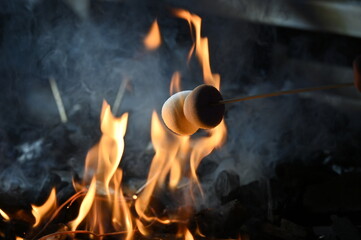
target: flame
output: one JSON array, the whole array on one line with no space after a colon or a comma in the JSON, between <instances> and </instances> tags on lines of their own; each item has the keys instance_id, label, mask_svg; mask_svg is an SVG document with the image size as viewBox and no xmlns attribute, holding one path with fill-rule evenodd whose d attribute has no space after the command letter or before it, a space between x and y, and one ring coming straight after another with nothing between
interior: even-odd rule
<instances>
[{"instance_id":1,"label":"flame","mask_svg":"<svg viewBox=\"0 0 361 240\"><path fill-rule=\"evenodd\" d=\"M37 227L43 219L49 217L53 211L57 208L56 192L55 188L53 188L48 198L43 205L39 206L31 205L32 207L32 213L35 218L35 222L33 226L33 227Z\"/></svg>"},{"instance_id":2,"label":"flame","mask_svg":"<svg viewBox=\"0 0 361 240\"><path fill-rule=\"evenodd\" d=\"M198 16L187 11L182 9L175 9L174 12L175 16L186 20L190 26L190 30L193 34L192 35L194 39L194 43L189 53L189 59L193 53L195 48L197 58L202 66L203 74L203 78L205 83L216 87L219 91L220 87L220 75L212 73L210 64L209 55L208 38L204 37L201 37L201 25L202 19Z\"/></svg>"},{"instance_id":3,"label":"flame","mask_svg":"<svg viewBox=\"0 0 361 240\"><path fill-rule=\"evenodd\" d=\"M152 217L149 217L146 213L150 201L154 191L157 185L160 186L164 183L168 173L169 173L175 159L175 155L177 151L177 145L175 141L176 137L169 135L167 131L161 122L156 112L153 112L152 118L151 129L151 136L152 142L156 152L153 158L150 169L148 175L147 181L147 185L142 192L138 197L135 203L135 208L140 218L148 221L152 221L156 219ZM161 221L160 218L156 220Z\"/></svg>"},{"instance_id":4,"label":"flame","mask_svg":"<svg viewBox=\"0 0 361 240\"><path fill-rule=\"evenodd\" d=\"M10 217L1 209L0 210L0 214L4 219L6 221L10 221Z\"/></svg>"},{"instance_id":5,"label":"flame","mask_svg":"<svg viewBox=\"0 0 361 240\"><path fill-rule=\"evenodd\" d=\"M197 177L196 171L202 159L224 143L226 138L226 127L223 120L215 129L206 130L208 135L203 137L193 138L189 136L179 136L172 133L164 126L155 112L153 112L151 126L151 139L155 152L143 191L137 196L135 204L135 209L139 217L136 223L140 232L144 235L150 235L150 229L146 227L144 223L151 223L154 221L165 224L177 222L180 234L183 235L185 240L194 240L193 236L186 227L186 223L192 211L190 208L181 210L175 215L160 218L152 211L151 200L155 192L165 188L167 185L171 191L182 191L186 203L195 199L193 186L196 186L203 197L203 191ZM189 55L192 55L194 50L202 66L203 71L204 83L214 85L218 90L220 86L220 76L211 72L208 49L208 38L201 38L201 18L184 10L176 10L175 15L188 21L195 42L190 51ZM176 72L172 78L170 89L171 94L180 91L180 74ZM186 182L181 184L182 180Z\"/></svg>"},{"instance_id":6,"label":"flame","mask_svg":"<svg viewBox=\"0 0 361 240\"><path fill-rule=\"evenodd\" d=\"M86 157L83 178L81 182L74 182L74 186L80 196L85 195L80 204L79 212L76 218L67 224L73 232L82 226L87 231L91 231L96 236L106 233L120 232L125 233L125 240L133 240L135 230L144 236L152 235L152 224L177 224L177 232L176 237L186 240L194 240L193 236L187 227L193 210L192 206L199 196L203 197L203 191L196 172L201 161L215 149L223 145L227 134L225 122L223 121L216 127L205 131L207 135L195 137L175 135L165 127L156 112L152 113L151 128L151 141L155 151L145 184L129 198L125 198L122 187L123 171L118 168L124 152L124 137L126 133L128 118L127 112L118 118L112 115L110 106L104 101L102 107L100 128L102 135L99 142L90 149ZM194 53L201 64L203 71L203 81L220 89L220 75L212 73L209 58L208 39L201 36L201 17L184 10L176 10L175 15L187 21L190 27L194 43L189 52L189 58ZM158 213L153 206L152 197L162 191L169 191L176 194L178 201L185 204L172 212L163 211ZM41 206L32 206L36 221L34 228L56 208L56 194L54 188L47 201ZM161 44L161 38L157 21L155 20L144 42L147 49L154 50ZM172 79L170 89L171 94L181 91L181 76L179 72L174 72ZM6 220L10 219L0 208L0 215ZM196 234L203 236L198 228ZM134 211L130 211L130 207L134 207Z\"/></svg>"},{"instance_id":7,"label":"flame","mask_svg":"<svg viewBox=\"0 0 361 240\"><path fill-rule=\"evenodd\" d=\"M187 228L184 235L184 240L194 240L194 237L193 236Z\"/></svg>"},{"instance_id":8,"label":"flame","mask_svg":"<svg viewBox=\"0 0 361 240\"><path fill-rule=\"evenodd\" d=\"M133 234L133 224L131 214L121 187L122 176L122 171L118 169L124 150L124 137L126 132L128 117L127 113L123 114L121 117L117 118L112 115L110 106L104 100L101 115L101 129L102 135L98 144L91 148L87 155L82 185L85 189L91 179L90 185L86 195L81 204L77 218L68 224L72 230L76 230L81 222L85 221L87 229L101 234L109 230L110 226L112 231L121 231L125 230L127 233L126 240L131 239ZM108 209L110 206L110 211L103 209Z\"/></svg>"},{"instance_id":9,"label":"flame","mask_svg":"<svg viewBox=\"0 0 361 240\"><path fill-rule=\"evenodd\" d=\"M178 72L174 72L174 73L171 79L170 88L170 94L172 95L176 93L181 91L181 74Z\"/></svg>"},{"instance_id":10,"label":"flame","mask_svg":"<svg viewBox=\"0 0 361 240\"><path fill-rule=\"evenodd\" d=\"M161 44L161 37L159 27L157 21L158 20L154 20L148 33L144 40L144 44L147 50L154 50L158 48Z\"/></svg>"},{"instance_id":11,"label":"flame","mask_svg":"<svg viewBox=\"0 0 361 240\"><path fill-rule=\"evenodd\" d=\"M83 200L79 210L79 213L76 219L70 222L69 225L72 231L76 230L78 226L84 219L90 210L93 201L95 196L96 186L96 180L97 179L93 178L92 182L86 195Z\"/></svg>"}]
</instances>

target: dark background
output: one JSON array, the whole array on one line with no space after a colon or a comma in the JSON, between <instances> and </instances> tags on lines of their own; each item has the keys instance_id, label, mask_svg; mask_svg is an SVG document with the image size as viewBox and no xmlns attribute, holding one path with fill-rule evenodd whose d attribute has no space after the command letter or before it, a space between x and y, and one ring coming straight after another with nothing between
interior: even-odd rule
<instances>
[{"instance_id":1,"label":"dark background","mask_svg":"<svg viewBox=\"0 0 361 240\"><path fill-rule=\"evenodd\" d=\"M126 138L126 150L121 166L124 170L125 184L130 188L135 188L144 181L153 152L150 146L150 116L154 108L158 112L169 95L169 84L173 71L181 71L183 89L191 89L202 83L200 66L194 57L187 65L187 54L192 42L187 22L171 15L171 8L185 7L203 18L202 35L209 37L212 71L221 75L221 91L225 98L305 87L353 81L352 62L361 52L361 40L355 36L330 31L318 17L318 12L306 11L293 1L262 1L258 8L265 11L276 2L281 3L318 28L313 30L266 24L237 17L233 11L247 11L248 1L240 1L234 6L232 15L219 6L228 6L216 1L209 5L200 5L201 1L86 1L88 10L76 11L73 5L61 0L1 0L0 6L0 208L12 210L20 208L29 209L29 203L41 203L54 185L59 189L58 198L64 200L71 195L71 178L81 176L83 161L87 151L99 138L99 116L103 98L112 105L122 80L130 79L119 113L129 112L130 116ZM203 161L199 169L199 174L207 194L208 201L197 207L199 219L205 222L204 231L212 236L231 237L240 232L272 239L294 239L294 230L283 227L290 222L312 237L323 236L329 239L358 239L344 237L343 232L352 232L357 236L361 222L361 178L360 171L361 149L361 105L360 96L354 88L269 98L228 105L225 118L228 130L228 139L224 147ZM157 18L164 43L158 50L151 52L145 50L142 42L151 24ZM50 76L56 80L68 115L68 123L61 123L49 83ZM217 208L224 209L226 214L220 218Z\"/></svg>"}]
</instances>

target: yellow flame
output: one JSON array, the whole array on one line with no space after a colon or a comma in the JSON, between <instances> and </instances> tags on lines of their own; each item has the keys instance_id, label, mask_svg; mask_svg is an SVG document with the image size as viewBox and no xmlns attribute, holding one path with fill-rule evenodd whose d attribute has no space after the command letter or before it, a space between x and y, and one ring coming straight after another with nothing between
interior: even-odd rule
<instances>
[{"instance_id":1,"label":"yellow flame","mask_svg":"<svg viewBox=\"0 0 361 240\"><path fill-rule=\"evenodd\" d=\"M202 67L203 73L203 78L205 83L216 87L219 91L220 87L220 75L212 73L210 64L209 55L208 38L204 37L201 37L201 21L202 21L200 17L185 10L181 9L175 9L174 12L175 16L184 19L189 23L190 29L193 34L194 39L194 43L189 53L189 58L193 53L196 49L196 55Z\"/></svg>"},{"instance_id":2,"label":"yellow flame","mask_svg":"<svg viewBox=\"0 0 361 240\"><path fill-rule=\"evenodd\" d=\"M201 161L215 149L219 147L226 141L226 128L224 120L215 128L206 131L206 136L191 137L187 136L178 136L172 133L162 124L156 112L152 113L151 130L151 139L155 152L148 174L147 181L142 190L133 195L131 201L126 200L122 188L123 171L118 168L124 151L124 141L128 120L128 113L123 114L120 118L113 116L109 105L104 100L101 115L101 124L100 128L102 133L99 143L91 148L86 157L83 181L75 184L76 190L88 189L80 205L78 216L73 221L69 222L70 229L74 231L84 222L86 229L99 234L114 231L126 231L125 240L131 240L134 236L134 227L144 236L149 236L154 221L163 224L178 223L177 237L182 237L186 240L195 240L186 226L192 213L192 207L179 208L175 213L170 213L166 216L159 217L157 212L152 208L151 200L155 193L164 189L183 194L185 207L195 198L194 194L196 185L202 195L202 190L196 172ZM201 36L201 17L184 10L176 10L175 15L187 21L190 27L194 43L189 53L189 57L195 54L202 67L203 73L203 81L220 89L220 75L212 73L209 58L208 39ZM52 211L57 202L54 188L45 204L39 207L33 206L33 213L36 219L34 226L38 225L47 213ZM161 43L161 36L156 19L144 41L146 49L153 50L158 48ZM170 89L171 94L181 91L180 80L180 72L174 72L172 79ZM133 217L130 207L133 202L137 218ZM0 208L0 214L5 219L9 219L7 215Z\"/></svg>"},{"instance_id":3,"label":"yellow flame","mask_svg":"<svg viewBox=\"0 0 361 240\"><path fill-rule=\"evenodd\" d=\"M144 44L147 50L154 50L158 48L161 44L161 39L160 30L156 19L152 24L150 29L147 35L144 40Z\"/></svg>"},{"instance_id":4,"label":"yellow flame","mask_svg":"<svg viewBox=\"0 0 361 240\"><path fill-rule=\"evenodd\" d=\"M184 240L194 240L194 237L193 236L187 228L184 235Z\"/></svg>"},{"instance_id":5,"label":"yellow flame","mask_svg":"<svg viewBox=\"0 0 361 240\"><path fill-rule=\"evenodd\" d=\"M170 87L170 94L172 95L176 93L181 91L181 74L179 72L175 72L172 77Z\"/></svg>"},{"instance_id":6,"label":"yellow flame","mask_svg":"<svg viewBox=\"0 0 361 240\"><path fill-rule=\"evenodd\" d=\"M176 138L168 134L161 122L157 114L154 111L152 116L151 131L151 136L152 142L156 152L153 158L148 175L147 181L147 185L142 192L138 197L135 203L135 207L139 217L147 221L151 221L155 219L154 218L147 216L146 212L154 190L156 186L164 184L165 180L175 158L176 148L172 143Z\"/></svg>"},{"instance_id":7,"label":"yellow flame","mask_svg":"<svg viewBox=\"0 0 361 240\"><path fill-rule=\"evenodd\" d=\"M33 226L33 227L37 227L43 219L49 216L57 207L56 192L55 188L53 188L49 196L43 205L39 206L31 205L32 207L32 213L35 218L35 222Z\"/></svg>"},{"instance_id":8,"label":"yellow flame","mask_svg":"<svg viewBox=\"0 0 361 240\"><path fill-rule=\"evenodd\" d=\"M144 225L140 220L136 219L136 224L137 228L142 235L145 236L149 236L150 234L149 232Z\"/></svg>"},{"instance_id":9,"label":"yellow flame","mask_svg":"<svg viewBox=\"0 0 361 240\"><path fill-rule=\"evenodd\" d=\"M84 219L90 210L91 207L95 196L96 190L96 178L94 177L92 181L88 191L82 202L80 207L78 216L73 221L69 222L69 225L72 231L76 230L78 226Z\"/></svg>"},{"instance_id":10,"label":"yellow flame","mask_svg":"<svg viewBox=\"0 0 361 240\"><path fill-rule=\"evenodd\" d=\"M122 171L118 168L124 151L124 137L126 132L128 117L127 112L118 118L112 115L110 105L104 101L101 113L101 129L102 135L98 144L92 147L88 153L86 159L85 169L83 178L83 182L78 189L85 188L89 183L90 178L91 180L90 187L80 206L78 217L70 223L71 229L75 230L81 222L86 221L87 229L101 234L109 230L122 231L127 231L126 240L130 240L134 234L133 227L132 217L121 187L122 175Z\"/></svg>"},{"instance_id":11,"label":"yellow flame","mask_svg":"<svg viewBox=\"0 0 361 240\"><path fill-rule=\"evenodd\" d=\"M1 209L0 210L0 214L5 220L6 221L10 221L10 217Z\"/></svg>"},{"instance_id":12,"label":"yellow flame","mask_svg":"<svg viewBox=\"0 0 361 240\"><path fill-rule=\"evenodd\" d=\"M194 240L192 235L182 222L187 221L192 211L191 209L184 209L175 216L171 216L167 219L159 219L156 214L151 209L150 203L154 192L168 185L171 191L182 188L185 193L185 201L194 200L193 191L193 185L197 185L202 195L203 193L196 172L201 160L208 155L215 149L219 147L225 142L226 136L226 127L223 120L216 128L206 130L209 135L201 137L193 138L186 136L179 136L172 133L164 126L155 112L153 112L151 126L151 138L155 152L148 175L147 182L142 192L138 194L135 200L135 209L140 219L136 222L139 230L144 235L149 235L149 230L142 222L148 222L157 221L164 224L175 222L179 223L179 234L183 235L185 240ZM202 66L203 72L204 82L214 86L219 90L220 84L220 78L218 74L213 74L211 71L208 48L208 38L201 38L201 18L184 10L176 10L175 15L188 21L190 26L194 43L190 51L189 56L195 51L197 57ZM175 73L172 78L170 89L171 95L180 90L180 77L179 73ZM183 179L189 183L183 184L179 184Z\"/></svg>"}]
</instances>

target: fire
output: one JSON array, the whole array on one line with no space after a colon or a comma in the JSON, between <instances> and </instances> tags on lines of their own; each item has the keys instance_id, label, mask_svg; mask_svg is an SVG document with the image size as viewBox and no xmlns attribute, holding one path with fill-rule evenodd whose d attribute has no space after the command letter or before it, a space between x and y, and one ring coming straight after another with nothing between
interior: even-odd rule
<instances>
[{"instance_id":1,"label":"fire","mask_svg":"<svg viewBox=\"0 0 361 240\"><path fill-rule=\"evenodd\" d=\"M10 217L1 209L0 210L0 214L4 219L6 221L10 221Z\"/></svg>"},{"instance_id":2,"label":"fire","mask_svg":"<svg viewBox=\"0 0 361 240\"><path fill-rule=\"evenodd\" d=\"M202 159L211 153L215 148L219 147L224 143L226 136L226 129L224 121L215 128L207 131L208 136L191 139L189 136L177 136L172 133L164 126L155 112L153 112L151 127L151 138L155 151L155 155L152 161L147 180L146 186L135 202L135 208L138 215L143 222L148 222L157 221L166 224L173 222L179 222L179 229L185 229L182 232L186 240L193 240L193 236L190 233L181 222L186 222L191 213L191 209L185 212L180 212L174 217L169 215L167 219L160 219L153 213L149 211L151 199L157 189L161 189L165 187L167 180L170 191L176 191L182 188L185 202L190 201L186 196L191 196L195 199L193 186L197 186L202 195L203 192L197 176L196 171ZM200 37L201 25L201 19L196 15L191 14L184 10L179 10L175 12L177 16L186 19L190 25L194 27L195 44L190 51L190 56L194 50L203 68L204 83L213 85L219 89L220 85L220 78L218 74L212 74L210 64L208 50L208 39ZM176 72L172 78L170 90L171 94L180 91L180 74ZM144 231L145 227L141 222L137 222L138 227L143 232L149 235L149 231ZM180 181L185 181L187 187L180 187Z\"/></svg>"},{"instance_id":3,"label":"fire","mask_svg":"<svg viewBox=\"0 0 361 240\"><path fill-rule=\"evenodd\" d=\"M173 12L178 17L184 19L189 23L190 29L193 34L193 38L195 38L194 43L189 53L189 59L195 50L196 51L196 55L202 67L203 73L204 82L215 87L219 90L220 88L220 74L213 74L211 70L209 55L208 38L204 37L201 37L201 23L202 19L198 16L187 11L182 9L178 9Z\"/></svg>"},{"instance_id":4,"label":"fire","mask_svg":"<svg viewBox=\"0 0 361 240\"><path fill-rule=\"evenodd\" d=\"M172 95L176 93L181 91L181 74L178 72L174 72L174 73L171 80L170 89L170 94Z\"/></svg>"},{"instance_id":5,"label":"fire","mask_svg":"<svg viewBox=\"0 0 361 240\"><path fill-rule=\"evenodd\" d=\"M144 44L147 50L154 50L158 48L161 44L161 37L159 27L156 19L152 24L148 34L147 35L144 40Z\"/></svg>"},{"instance_id":6,"label":"fire","mask_svg":"<svg viewBox=\"0 0 361 240\"><path fill-rule=\"evenodd\" d=\"M56 195L56 191L55 188L53 188L48 198L43 205L39 206L32 205L32 213L35 218L35 222L33 226L33 227L37 227L44 218L48 218L51 214L57 207Z\"/></svg>"},{"instance_id":7,"label":"fire","mask_svg":"<svg viewBox=\"0 0 361 240\"><path fill-rule=\"evenodd\" d=\"M86 224L88 230L102 234L110 230L108 225L110 220L111 229L117 231L126 230L128 233L126 239L131 239L133 232L133 225L130 212L121 188L122 172L118 167L124 151L124 138L126 131L128 116L127 112L118 118L114 117L111 112L110 106L104 101L101 116L101 128L102 136L98 144L93 147L87 154L83 182L83 187L86 188L91 180L88 191L81 204L77 218L68 224L73 231L77 229L81 223L85 220ZM110 207L111 211L105 211L101 209Z\"/></svg>"},{"instance_id":8,"label":"fire","mask_svg":"<svg viewBox=\"0 0 361 240\"><path fill-rule=\"evenodd\" d=\"M176 236L189 240L195 239L188 228L189 219L193 212L194 202L204 195L196 173L197 169L203 158L210 154L213 150L222 146L226 138L226 127L224 121L215 128L205 131L207 135L195 137L175 135L165 127L155 111L152 115L151 126L151 140L155 151L148 174L146 182L142 188L134 193L132 197L125 197L122 187L123 172L119 167L124 151L124 137L126 133L128 118L127 112L118 118L112 115L110 106L104 101L102 106L100 127L102 135L98 143L89 150L85 160L85 167L82 181L73 184L77 192L69 201L71 203L83 196L76 218L68 223L70 231L66 234L73 234L80 231L85 232L97 237L119 233L125 233L125 240L132 240L136 231L143 236L150 236L153 232L152 225L157 224L165 225L176 224L178 228ZM208 49L208 39L201 36L201 18L184 10L176 10L175 15L188 21L195 42L190 51L190 57L194 52L202 66L204 82L220 88L220 76L211 72ZM178 199L183 205L172 212L157 212L153 207L152 198L163 190L176 194ZM50 194L48 200L41 206L32 206L32 213L36 220L34 227L36 227L51 215L60 210L56 208L56 193L54 188ZM147 49L152 50L157 48L161 43L160 33L157 21L154 21L148 35L144 41ZM181 90L180 72L174 72L170 89L171 94ZM6 213L0 209L0 214L6 221L10 219ZM197 234L203 236L198 229ZM65 233L60 230L59 234Z\"/></svg>"},{"instance_id":9,"label":"fire","mask_svg":"<svg viewBox=\"0 0 361 240\"><path fill-rule=\"evenodd\" d=\"M96 180L97 179L93 178L92 182L86 195L84 198L80 207L79 213L76 219L70 222L69 224L71 228L72 231L76 230L78 226L84 219L89 212L91 207L94 200L96 188Z\"/></svg>"}]
</instances>

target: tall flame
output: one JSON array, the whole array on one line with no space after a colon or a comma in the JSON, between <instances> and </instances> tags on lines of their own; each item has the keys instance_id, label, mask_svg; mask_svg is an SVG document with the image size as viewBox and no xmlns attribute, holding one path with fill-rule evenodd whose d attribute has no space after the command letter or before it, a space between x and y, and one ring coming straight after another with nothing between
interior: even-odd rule
<instances>
[{"instance_id":1,"label":"tall flame","mask_svg":"<svg viewBox=\"0 0 361 240\"><path fill-rule=\"evenodd\" d=\"M145 235L150 233L142 222L148 222L157 221L164 224L175 222L179 222L179 229L186 240L193 240L193 236L184 225L191 213L190 208L188 211L180 213L175 217L170 216L166 219L159 219L155 213L151 211L151 200L155 191L159 189L163 189L168 181L168 186L170 190L175 191L182 187L185 197L185 201L189 201L189 195L194 199L194 190L193 186L196 185L203 196L203 192L197 177L196 171L202 159L208 155L216 148L221 146L224 142L226 138L226 127L223 120L215 129L207 130L208 135L203 137L193 138L186 136L179 136L172 133L164 126L155 112L153 111L151 127L151 138L155 151L148 175L147 182L145 188L137 198L135 204L135 210L140 218L137 222L138 229ZM184 10L176 10L175 15L188 21L194 38L195 42L190 51L189 56L193 54L195 49L196 55L201 64L203 71L204 83L215 86L218 90L220 87L220 76L211 72L208 49L208 38L201 38L201 18ZM180 75L176 71L172 78L170 90L171 94L180 91ZM184 180L189 183L183 184L179 183Z\"/></svg>"},{"instance_id":2,"label":"tall flame","mask_svg":"<svg viewBox=\"0 0 361 240\"><path fill-rule=\"evenodd\" d=\"M184 206L189 206L200 196L204 195L196 173L202 159L224 143L226 138L226 127L223 120L217 127L205 131L207 135L195 137L175 135L163 125L156 112L152 113L151 128L151 139L155 152L148 174L146 184L133 197L132 202L125 198L122 188L123 171L118 168L124 151L124 141L128 120L127 112L118 118L112 115L110 107L104 100L101 113L101 124L100 128L102 133L99 143L92 147L86 156L84 173L82 182L74 184L78 194L86 193L80 205L79 212L76 218L68 224L71 230L75 231L82 226L87 230L92 232L97 236L105 233L126 232L125 240L132 240L136 229L141 235L148 236L153 232L151 227L154 223L167 224L176 223L178 227L176 237L188 240L195 240L188 228L189 217L192 213L192 207L180 207L172 213L160 213L153 209L152 199L156 193L163 191L169 191L176 194L182 198ZM175 15L187 21L190 27L194 43L189 53L190 58L194 53L201 64L203 72L203 79L205 83L220 89L220 75L212 73L209 58L208 39L201 36L201 17L184 10L175 10ZM32 206L36 221L34 227L38 226L56 208L56 192L53 188L47 201L41 206ZM155 20L144 42L145 46L150 50L156 49L162 43L158 24ZM176 72L173 76L170 88L171 94L181 91L180 73ZM5 220L10 221L8 215L0 209L0 214ZM134 203L134 211L129 210Z\"/></svg>"},{"instance_id":3,"label":"tall flame","mask_svg":"<svg viewBox=\"0 0 361 240\"><path fill-rule=\"evenodd\" d=\"M144 40L144 44L147 50L154 50L158 48L161 44L161 37L159 28L157 20L155 20L152 24L150 29L147 35Z\"/></svg>"},{"instance_id":4,"label":"tall flame","mask_svg":"<svg viewBox=\"0 0 361 240\"><path fill-rule=\"evenodd\" d=\"M204 37L201 37L201 24L202 20L198 15L192 14L188 11L181 9L175 9L174 14L178 17L184 19L188 22L191 31L195 40L189 54L189 58L193 53L195 48L197 58L202 66L204 82L215 87L219 90L220 88L220 75L212 73L210 64L209 55L208 38Z\"/></svg>"},{"instance_id":5,"label":"tall flame","mask_svg":"<svg viewBox=\"0 0 361 240\"><path fill-rule=\"evenodd\" d=\"M91 207L94 200L96 188L96 180L97 179L93 178L92 182L86 195L83 200L79 210L79 213L76 219L70 222L69 225L72 231L76 230L78 226L84 219L89 212Z\"/></svg>"},{"instance_id":6,"label":"tall flame","mask_svg":"<svg viewBox=\"0 0 361 240\"><path fill-rule=\"evenodd\" d=\"M104 100L101 115L101 129L102 135L98 144L91 148L87 155L82 186L86 188L91 178L90 186L81 204L77 218L69 224L72 230L76 230L81 222L86 221L88 229L101 234L110 229L108 225L112 226L112 230L119 231L127 231L126 239L131 239L133 234L133 225L130 211L125 198L121 189L122 173L121 169L118 169L124 150L124 138L126 131L128 116L127 112L118 118L114 117L111 112L110 107ZM113 211L103 211L102 209L110 207Z\"/></svg>"}]
</instances>

